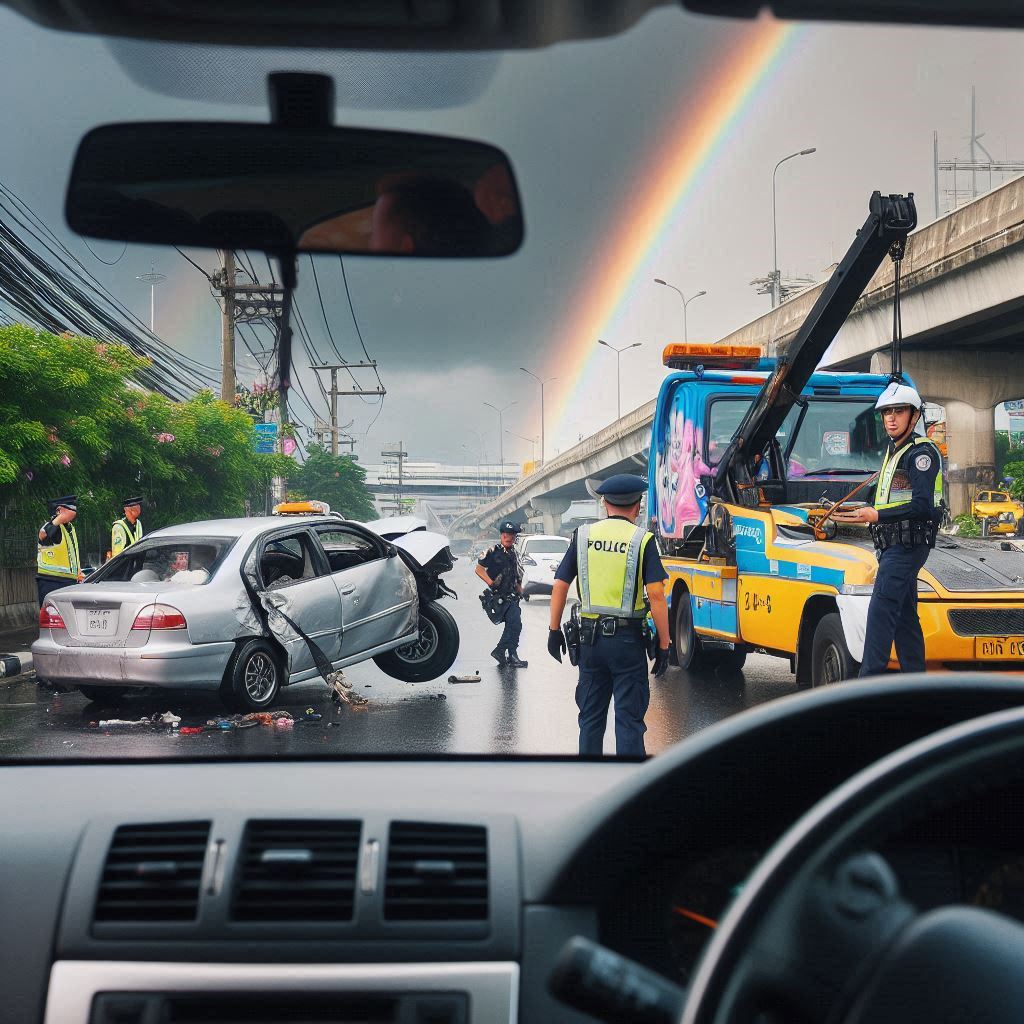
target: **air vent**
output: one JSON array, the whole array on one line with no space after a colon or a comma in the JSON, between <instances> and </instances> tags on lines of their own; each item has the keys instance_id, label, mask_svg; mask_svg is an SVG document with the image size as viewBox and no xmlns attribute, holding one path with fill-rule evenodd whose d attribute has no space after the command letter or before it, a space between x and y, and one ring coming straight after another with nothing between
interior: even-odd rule
<instances>
[{"instance_id":1,"label":"air vent","mask_svg":"<svg viewBox=\"0 0 1024 1024\"><path fill-rule=\"evenodd\" d=\"M386 919L398 921L467 921L486 920L488 916L488 885L487 836L485 827L402 822L393 822L390 829L384 915Z\"/></svg>"},{"instance_id":2,"label":"air vent","mask_svg":"<svg viewBox=\"0 0 1024 1024\"><path fill-rule=\"evenodd\" d=\"M233 919L241 921L347 921L353 918L355 881L361 829L359 821L287 820L250 821L247 825L240 864L240 879L234 896Z\"/></svg>"},{"instance_id":3,"label":"air vent","mask_svg":"<svg viewBox=\"0 0 1024 1024\"><path fill-rule=\"evenodd\" d=\"M117 828L107 855L93 919L97 922L136 922L157 923L196 920L201 876L211 824L207 821L122 826Z\"/></svg>"}]
</instances>

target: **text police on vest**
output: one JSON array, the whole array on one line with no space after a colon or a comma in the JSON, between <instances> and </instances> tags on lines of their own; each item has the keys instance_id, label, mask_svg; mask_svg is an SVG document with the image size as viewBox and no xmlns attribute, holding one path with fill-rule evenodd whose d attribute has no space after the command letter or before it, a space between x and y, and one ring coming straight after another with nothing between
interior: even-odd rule
<instances>
[{"instance_id":1,"label":"text police on vest","mask_svg":"<svg viewBox=\"0 0 1024 1024\"><path fill-rule=\"evenodd\" d=\"M588 539L588 548L593 548L594 550L615 553L626 553L629 546L628 542L622 541L598 540Z\"/></svg>"}]
</instances>

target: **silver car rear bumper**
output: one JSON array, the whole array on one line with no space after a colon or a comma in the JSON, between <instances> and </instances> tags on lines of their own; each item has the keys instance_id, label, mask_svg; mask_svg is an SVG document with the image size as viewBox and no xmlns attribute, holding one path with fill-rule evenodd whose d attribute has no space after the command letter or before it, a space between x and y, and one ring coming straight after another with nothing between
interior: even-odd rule
<instances>
[{"instance_id":1,"label":"silver car rear bumper","mask_svg":"<svg viewBox=\"0 0 1024 1024\"><path fill-rule=\"evenodd\" d=\"M105 648L71 647L58 644L46 635L32 644L33 663L38 677L43 680L73 684L124 686L143 686L213 690L218 688L235 647L232 641L196 645L168 639L139 648Z\"/></svg>"}]
</instances>

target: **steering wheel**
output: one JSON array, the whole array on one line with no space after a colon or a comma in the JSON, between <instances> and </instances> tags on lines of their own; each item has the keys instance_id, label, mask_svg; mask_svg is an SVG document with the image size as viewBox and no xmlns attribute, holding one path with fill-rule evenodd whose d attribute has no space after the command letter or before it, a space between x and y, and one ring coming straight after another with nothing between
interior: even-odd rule
<instances>
[{"instance_id":1,"label":"steering wheel","mask_svg":"<svg viewBox=\"0 0 1024 1024\"><path fill-rule=\"evenodd\" d=\"M841 1024L949 1024L966 1021L1013 1024L1024 1018L1024 925L997 913L969 906L948 906L922 914L900 896L897 878L887 862L870 847L908 820L1024 776L1024 708L973 719L923 738L862 770L806 813L766 855L718 927L690 986L682 1017L683 1024L736 1024L755 1020Z\"/></svg>"}]
</instances>

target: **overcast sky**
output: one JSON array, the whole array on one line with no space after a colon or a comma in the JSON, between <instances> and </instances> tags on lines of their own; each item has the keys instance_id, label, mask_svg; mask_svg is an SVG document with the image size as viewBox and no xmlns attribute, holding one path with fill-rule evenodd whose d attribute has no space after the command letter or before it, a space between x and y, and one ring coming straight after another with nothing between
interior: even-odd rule
<instances>
[{"instance_id":1,"label":"overcast sky","mask_svg":"<svg viewBox=\"0 0 1024 1024\"><path fill-rule=\"evenodd\" d=\"M611 421L615 412L615 358L607 351L560 423L557 414L580 374L575 352L589 340L559 336L572 303L605 255L617 251L625 213L640 199L668 142L724 87L718 73L749 26L694 18L666 7L618 39L501 56L348 58L305 53L251 55L142 44L116 45L43 31L5 9L0 12L0 52L10 88L0 111L0 177L41 215L123 302L148 321L149 288L134 278L152 268L169 278L157 289L157 332L175 347L219 367L219 311L202 276L172 250L150 249L92 242L100 262L63 226L63 192L77 140L94 124L131 119L265 119L265 71L322 68L338 75L338 124L395 126L479 137L505 148L516 170L524 201L527 241L510 259L470 264L348 258L346 263L353 304L368 352L378 360L388 395L382 409L351 397L342 403L365 462L375 462L383 442L401 438L414 458L470 462L463 445L494 460L498 447L497 415L482 403L515 404L504 425L526 436L539 433L538 389L517 367L560 377L548 389L548 455ZM815 155L786 163L778 175L778 260L785 273L816 276L842 255L864 217L871 190L917 192L922 223L933 215L932 132L938 130L942 157L967 156L971 85L977 86L979 129L992 156L1024 159L1024 126L1017 110L1024 35L975 31L831 27L800 27L724 135L702 180L671 218L659 244L636 263L634 280L600 335L616 345L643 343L622 359L624 411L654 397L661 377L660 348L682 337L680 298L650 281L662 276L687 292L708 291L689 306L689 340L715 340L765 311L769 302L748 284L772 268L771 172L777 159L795 150L817 146ZM336 345L349 360L362 356L336 258L317 258L325 308ZM306 259L300 267L299 306L320 355L333 357ZM299 373L319 415L326 414L300 346ZM507 436L508 459L529 458L530 444ZM189 252L212 271L213 253ZM294 408L308 422L312 418L299 397ZM253 378L243 359L239 376Z\"/></svg>"}]
</instances>

